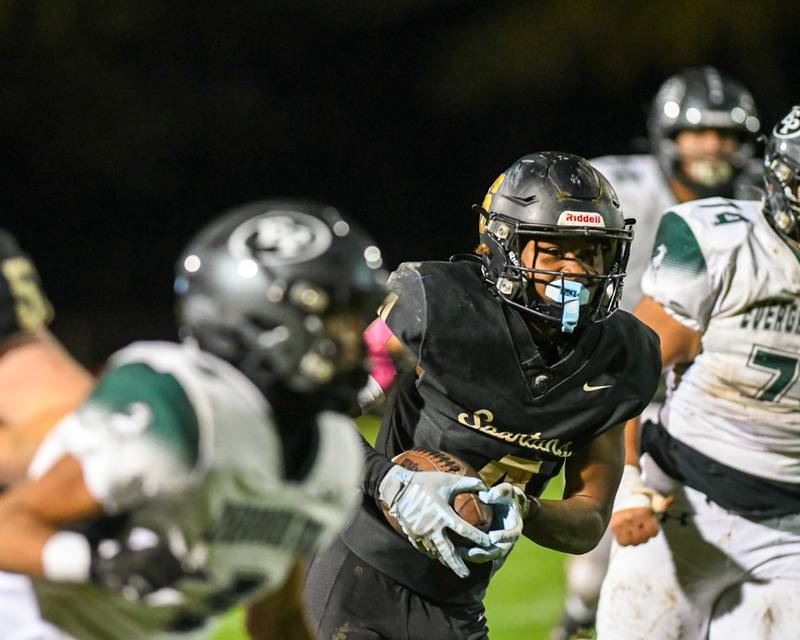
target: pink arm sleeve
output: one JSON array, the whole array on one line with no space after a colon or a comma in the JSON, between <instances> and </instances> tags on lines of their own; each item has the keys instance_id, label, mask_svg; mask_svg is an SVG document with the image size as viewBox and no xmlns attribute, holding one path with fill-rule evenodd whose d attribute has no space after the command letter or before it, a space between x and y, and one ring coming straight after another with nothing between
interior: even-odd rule
<instances>
[{"instance_id":1,"label":"pink arm sleeve","mask_svg":"<svg viewBox=\"0 0 800 640\"><path fill-rule=\"evenodd\" d=\"M387 391L396 377L396 370L387 344L392 332L383 320L378 317L363 333L371 363L371 370L370 374L379 385L383 391Z\"/></svg>"}]
</instances>

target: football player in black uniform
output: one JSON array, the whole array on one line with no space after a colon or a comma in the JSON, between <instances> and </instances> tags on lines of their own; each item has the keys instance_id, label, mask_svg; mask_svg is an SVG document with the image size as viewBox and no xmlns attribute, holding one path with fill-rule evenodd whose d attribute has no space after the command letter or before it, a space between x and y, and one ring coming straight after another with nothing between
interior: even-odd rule
<instances>
[{"instance_id":1,"label":"football player in black uniform","mask_svg":"<svg viewBox=\"0 0 800 640\"><path fill-rule=\"evenodd\" d=\"M623 423L646 407L656 388L661 367L656 335L629 314L617 311L632 234L631 221L624 218L612 185L584 159L566 153L546 152L523 156L495 181L480 208L480 245L475 255L456 257L449 262L404 263L394 274L381 318L418 366L413 373L401 374L393 387L375 448L368 447L363 505L341 539L311 564L305 593L320 637L358 639L478 639L488 637L482 601L490 578L522 533L540 545L577 554L593 548L606 528L623 464ZM478 470L480 479L406 469L391 462L392 456L413 448L437 449L457 455ZM492 527L487 534L459 519L450 505L454 493L477 490L482 500L495 506ZM563 500L538 500L539 494L564 465L566 482ZM397 535L382 513L382 507L397 519L407 536Z\"/></svg>"},{"instance_id":2,"label":"football player in black uniform","mask_svg":"<svg viewBox=\"0 0 800 640\"><path fill-rule=\"evenodd\" d=\"M0 229L0 390L0 484L10 483L22 476L40 440L53 424L75 406L91 387L91 377L63 348L46 328L52 314L51 306L42 290L38 274L30 259L19 247L10 234Z\"/></svg>"}]
</instances>

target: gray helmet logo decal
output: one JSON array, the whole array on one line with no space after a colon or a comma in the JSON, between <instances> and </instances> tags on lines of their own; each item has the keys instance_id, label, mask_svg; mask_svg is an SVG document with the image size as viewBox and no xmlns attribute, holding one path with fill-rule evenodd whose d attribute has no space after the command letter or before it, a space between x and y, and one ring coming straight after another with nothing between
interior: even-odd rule
<instances>
[{"instance_id":1,"label":"gray helmet logo decal","mask_svg":"<svg viewBox=\"0 0 800 640\"><path fill-rule=\"evenodd\" d=\"M781 138L793 138L800 135L800 105L795 105L786 117L785 116L775 128L774 133L775 136Z\"/></svg>"},{"instance_id":2,"label":"gray helmet logo decal","mask_svg":"<svg viewBox=\"0 0 800 640\"><path fill-rule=\"evenodd\" d=\"M332 235L326 224L317 218L304 213L293 211L272 211L245 221L231 233L228 243L229 250L237 258L252 258L266 266L291 264L308 261L324 253L331 245Z\"/></svg>"}]
</instances>

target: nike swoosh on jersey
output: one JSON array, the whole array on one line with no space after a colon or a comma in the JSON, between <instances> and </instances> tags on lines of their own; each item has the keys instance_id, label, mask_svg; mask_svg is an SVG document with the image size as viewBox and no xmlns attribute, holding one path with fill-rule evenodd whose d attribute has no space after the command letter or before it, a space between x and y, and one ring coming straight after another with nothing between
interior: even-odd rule
<instances>
[{"instance_id":1,"label":"nike swoosh on jersey","mask_svg":"<svg viewBox=\"0 0 800 640\"><path fill-rule=\"evenodd\" d=\"M589 392L603 389L608 388L609 388L613 385L607 385L591 386L588 382L584 382L583 389L585 392Z\"/></svg>"}]
</instances>

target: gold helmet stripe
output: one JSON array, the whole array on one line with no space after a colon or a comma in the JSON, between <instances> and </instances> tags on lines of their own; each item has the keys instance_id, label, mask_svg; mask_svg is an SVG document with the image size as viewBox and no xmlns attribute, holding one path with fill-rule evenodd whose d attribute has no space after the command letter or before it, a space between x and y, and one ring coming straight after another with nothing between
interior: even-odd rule
<instances>
[{"instance_id":1,"label":"gold helmet stripe","mask_svg":"<svg viewBox=\"0 0 800 640\"><path fill-rule=\"evenodd\" d=\"M483 201L482 206L485 211L489 212L494 194L498 191L504 180L507 174L503 173L502 172L492 184Z\"/></svg>"}]
</instances>

